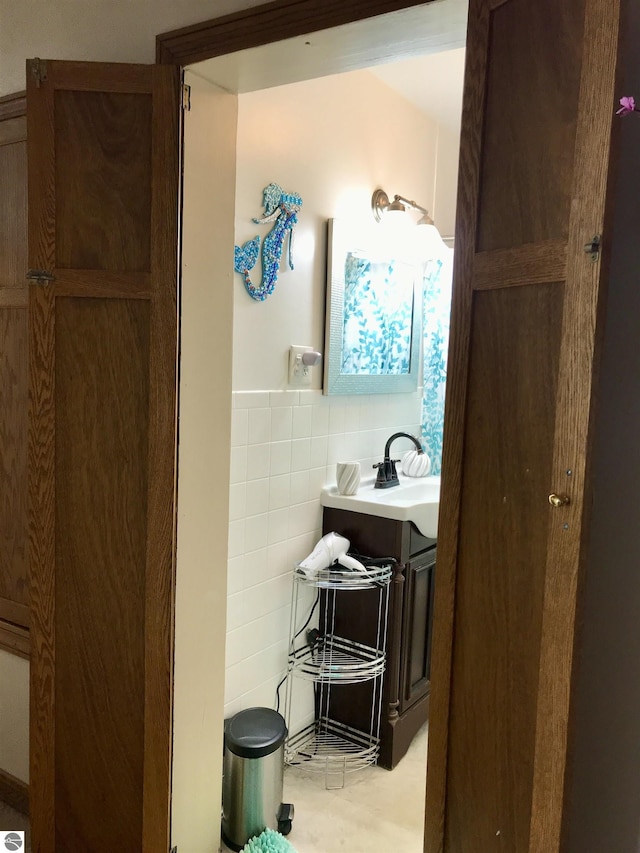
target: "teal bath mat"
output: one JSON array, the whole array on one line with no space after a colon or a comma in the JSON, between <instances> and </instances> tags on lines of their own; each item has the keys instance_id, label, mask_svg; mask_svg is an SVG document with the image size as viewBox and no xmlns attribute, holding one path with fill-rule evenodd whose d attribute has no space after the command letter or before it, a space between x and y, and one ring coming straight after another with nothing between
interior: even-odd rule
<instances>
[{"instance_id":1,"label":"teal bath mat","mask_svg":"<svg viewBox=\"0 0 640 853\"><path fill-rule=\"evenodd\" d=\"M259 835L249 840L241 852L242 853L296 853L295 849L285 837L279 833L271 829L266 829Z\"/></svg>"}]
</instances>

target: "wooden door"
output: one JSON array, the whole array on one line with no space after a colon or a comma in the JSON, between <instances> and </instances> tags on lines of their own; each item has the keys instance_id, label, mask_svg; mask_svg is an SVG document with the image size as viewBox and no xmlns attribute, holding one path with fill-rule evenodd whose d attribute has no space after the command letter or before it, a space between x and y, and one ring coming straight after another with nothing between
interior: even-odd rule
<instances>
[{"instance_id":1,"label":"wooden door","mask_svg":"<svg viewBox=\"0 0 640 853\"><path fill-rule=\"evenodd\" d=\"M576 606L587 518L593 385L609 239L610 139L616 96L620 3L616 0L471 0L462 135L452 325L436 591L425 850L431 853L556 853L560 851ZM547 498L552 493L569 496L570 504L552 508ZM584 251L595 235L602 235L603 253Z\"/></svg>"},{"instance_id":2,"label":"wooden door","mask_svg":"<svg viewBox=\"0 0 640 853\"><path fill-rule=\"evenodd\" d=\"M31 723L31 803L33 850L39 853L125 850L167 851L170 789L175 435L179 77L176 68L33 61L28 62L29 266L33 272L29 298L30 390L29 465L32 634Z\"/></svg>"},{"instance_id":3,"label":"wooden door","mask_svg":"<svg viewBox=\"0 0 640 853\"><path fill-rule=\"evenodd\" d=\"M27 284L25 280L27 240L26 118L23 97L0 100L0 474L0 647L28 658L29 650L29 609L27 575L27 412L28 391Z\"/></svg>"}]
</instances>

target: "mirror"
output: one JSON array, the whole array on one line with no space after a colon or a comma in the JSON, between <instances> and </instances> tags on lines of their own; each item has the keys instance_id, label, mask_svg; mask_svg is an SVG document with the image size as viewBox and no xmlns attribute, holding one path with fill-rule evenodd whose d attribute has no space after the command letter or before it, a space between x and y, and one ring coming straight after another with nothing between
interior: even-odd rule
<instances>
[{"instance_id":1,"label":"mirror","mask_svg":"<svg viewBox=\"0 0 640 853\"><path fill-rule=\"evenodd\" d=\"M348 222L334 219L328 222L327 300L326 308L324 394L359 394L409 392L417 388L420 345L420 267L403 248L401 235L376 224L355 227Z\"/></svg>"}]
</instances>

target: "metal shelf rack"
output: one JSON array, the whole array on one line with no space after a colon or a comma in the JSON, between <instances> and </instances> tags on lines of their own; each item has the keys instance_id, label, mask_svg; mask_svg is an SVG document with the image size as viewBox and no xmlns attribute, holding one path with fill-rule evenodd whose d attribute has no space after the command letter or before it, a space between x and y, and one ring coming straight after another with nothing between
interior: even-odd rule
<instances>
[{"instance_id":1,"label":"metal shelf rack","mask_svg":"<svg viewBox=\"0 0 640 853\"><path fill-rule=\"evenodd\" d=\"M382 685L385 667L389 590L392 568L390 563L382 566L369 566L365 572L344 569L338 565L312 573L296 566L293 582L288 670L285 713L290 733L285 744L285 763L311 772L324 774L327 788L343 788L346 774L376 763L378 755L382 697ZM369 594L377 597L378 621L371 643L364 643L336 631L336 601L338 596L348 595L354 590L370 590ZM371 682L371 710L368 730L364 731L331 717L332 691L336 686L357 685ZM292 731L291 711L296 678L314 683L315 720L296 731ZM299 631L302 590L312 586L318 590L320 615L317 628Z\"/></svg>"}]
</instances>

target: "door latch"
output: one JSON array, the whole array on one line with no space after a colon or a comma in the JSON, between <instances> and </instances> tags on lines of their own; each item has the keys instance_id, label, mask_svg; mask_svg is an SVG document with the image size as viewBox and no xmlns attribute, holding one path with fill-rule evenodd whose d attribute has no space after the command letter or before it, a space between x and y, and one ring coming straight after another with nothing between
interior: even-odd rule
<instances>
[{"instance_id":1,"label":"door latch","mask_svg":"<svg viewBox=\"0 0 640 853\"><path fill-rule=\"evenodd\" d=\"M29 270L26 275L26 279L31 282L34 282L40 285L43 285L54 282L56 278L54 274L45 270Z\"/></svg>"},{"instance_id":2,"label":"door latch","mask_svg":"<svg viewBox=\"0 0 640 853\"><path fill-rule=\"evenodd\" d=\"M600 253L601 249L601 235L596 234L590 241L584 245L584 249L585 253L590 255L591 262L596 262L599 258Z\"/></svg>"}]
</instances>

